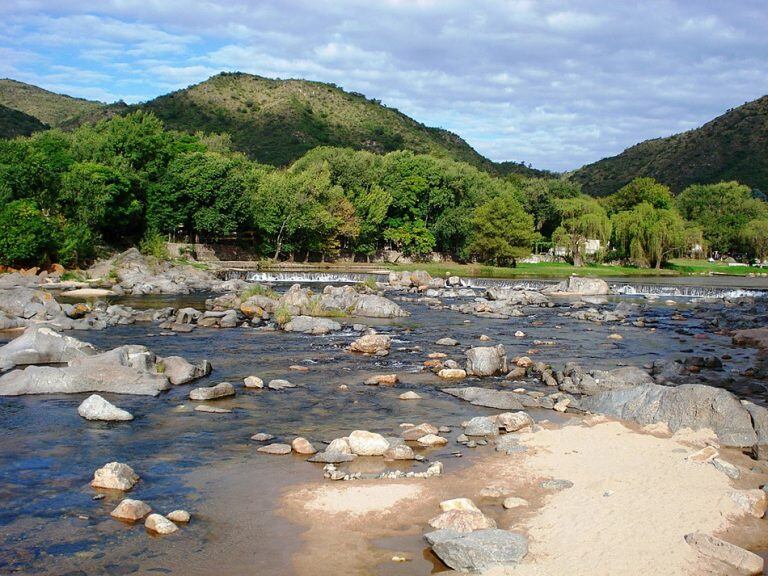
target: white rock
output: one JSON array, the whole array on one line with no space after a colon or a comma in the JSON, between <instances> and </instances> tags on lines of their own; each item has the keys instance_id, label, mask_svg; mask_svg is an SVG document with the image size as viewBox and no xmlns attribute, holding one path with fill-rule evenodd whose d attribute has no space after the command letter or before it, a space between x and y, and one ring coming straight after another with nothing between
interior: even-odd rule
<instances>
[{"instance_id":1,"label":"white rock","mask_svg":"<svg viewBox=\"0 0 768 576\"><path fill-rule=\"evenodd\" d=\"M188 523L191 517L189 512L182 510L175 510L165 516L174 523Z\"/></svg>"},{"instance_id":2,"label":"white rock","mask_svg":"<svg viewBox=\"0 0 768 576\"><path fill-rule=\"evenodd\" d=\"M82 417L88 420L111 421L129 421L133 419L133 415L128 412L113 405L101 396L93 393L78 406L78 414Z\"/></svg>"},{"instance_id":3,"label":"white rock","mask_svg":"<svg viewBox=\"0 0 768 576\"><path fill-rule=\"evenodd\" d=\"M361 456L380 456L384 454L389 447L389 443L382 435L362 430L355 430L349 435L348 442L352 453Z\"/></svg>"},{"instance_id":4,"label":"white rock","mask_svg":"<svg viewBox=\"0 0 768 576\"><path fill-rule=\"evenodd\" d=\"M128 491L138 482L139 477L129 465L117 462L111 462L94 472L94 478L91 483L91 487Z\"/></svg>"},{"instance_id":5,"label":"white rock","mask_svg":"<svg viewBox=\"0 0 768 576\"><path fill-rule=\"evenodd\" d=\"M178 527L171 521L165 517L159 514L154 513L149 515L145 521L145 528L153 532L163 535L171 534L177 531Z\"/></svg>"},{"instance_id":6,"label":"white rock","mask_svg":"<svg viewBox=\"0 0 768 576\"><path fill-rule=\"evenodd\" d=\"M258 388L260 389L264 387L264 383L262 379L256 376L251 376L245 377L244 382L244 386L247 388Z\"/></svg>"}]
</instances>

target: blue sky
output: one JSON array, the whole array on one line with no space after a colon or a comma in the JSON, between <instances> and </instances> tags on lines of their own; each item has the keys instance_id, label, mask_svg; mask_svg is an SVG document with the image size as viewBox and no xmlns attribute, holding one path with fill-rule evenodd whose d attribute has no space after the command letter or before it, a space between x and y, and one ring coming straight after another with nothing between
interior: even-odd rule
<instances>
[{"instance_id":1,"label":"blue sky","mask_svg":"<svg viewBox=\"0 0 768 576\"><path fill-rule=\"evenodd\" d=\"M644 2L605 0L543 1L523 0L338 0L330 3L318 0L100 0L0 0L0 77L10 77L60 92L96 100L138 102L201 81L221 70L240 71L280 78L296 77L331 82L378 99L429 125L444 127L458 133L483 154L495 160L527 161L540 168L568 170L613 154L637 142L693 128L733 107L768 93L768 8L763 0L655 0Z\"/></svg>"}]
</instances>

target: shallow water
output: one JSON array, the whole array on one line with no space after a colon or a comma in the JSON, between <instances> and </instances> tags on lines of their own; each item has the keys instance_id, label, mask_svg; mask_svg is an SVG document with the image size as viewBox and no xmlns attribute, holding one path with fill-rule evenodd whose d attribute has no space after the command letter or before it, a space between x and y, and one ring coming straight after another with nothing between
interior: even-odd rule
<instances>
[{"instance_id":1,"label":"shallow water","mask_svg":"<svg viewBox=\"0 0 768 576\"><path fill-rule=\"evenodd\" d=\"M706 331L703 320L689 317L695 308L684 298L674 305L654 302L644 316L657 319L655 332L631 326L600 325L557 316L566 309L528 308L529 317L495 320L430 309L420 303L400 302L413 316L395 321L366 322L394 336L392 353L384 359L353 355L344 349L356 335L350 329L328 336L316 337L252 329L199 329L189 334L161 335L156 325L140 324L72 334L105 350L125 343L144 344L161 356L181 355L193 362L207 358L215 366L212 376L155 397L104 395L107 399L134 414L134 422L114 424L86 422L77 415L76 408L87 395L33 396L0 399L0 572L32 574L292 574L291 557L300 549L300 531L276 512L282 490L289 485L322 479L322 467L294 456L277 457L258 454L250 436L263 430L286 442L300 434L318 445L360 427L389 435L398 434L400 422L427 422L454 427L450 439L460 433L460 422L472 416L497 412L476 407L439 392L444 383L420 368L428 352L441 351L460 361L465 347L482 344L477 339L482 333L505 345L510 356L526 354L559 367L573 359L587 368L612 368L624 364L643 365L668 356L731 354L724 370L733 374L731 386L736 392L766 405L765 382L737 376L753 363L754 351L731 347L729 338L708 332L705 340L695 336ZM141 499L163 514L182 507L193 513L192 523L170 538L150 537L141 526L129 526L108 517L123 495L107 492L105 500L91 500L97 492L88 485L94 470L113 459L129 463L143 479L128 496ZM239 389L236 398L217 401L215 405L235 410L229 415L197 413L187 396L191 387L230 381ZM205 295L127 298L122 301L134 307L202 306ZM283 377L301 386L296 389L277 392L243 390L242 379L253 373L267 380ZM463 459L451 456L457 445L452 441L446 448L422 451L429 461L442 460L448 469L466 465L482 451L465 450ZM367 387L361 383L371 374L398 372L402 383L394 388ZM428 558L414 566L377 568L376 573L429 573L433 568ZM379 472L387 466L379 459L359 459L354 469ZM451 349L432 345L444 335L456 338L462 345ZM409 389L417 390L424 399L405 403L396 396ZM400 464L406 469L425 470L427 462ZM291 364L307 365L310 372L287 371ZM534 340L553 340L554 346L533 347ZM555 412L542 411L534 417L552 419ZM607 340L611 332L620 332L623 341ZM672 314L683 311L687 319L673 321ZM485 379L481 385L499 385L498 379ZM459 385L478 385L481 381L469 379ZM526 338L514 338L517 329L526 333ZM339 384L348 384L349 391L338 391Z\"/></svg>"}]
</instances>

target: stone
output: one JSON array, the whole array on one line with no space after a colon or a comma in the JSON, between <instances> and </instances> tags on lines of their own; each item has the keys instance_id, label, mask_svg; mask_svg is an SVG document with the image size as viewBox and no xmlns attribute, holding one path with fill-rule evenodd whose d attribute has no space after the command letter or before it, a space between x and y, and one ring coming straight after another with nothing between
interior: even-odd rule
<instances>
[{"instance_id":1,"label":"stone","mask_svg":"<svg viewBox=\"0 0 768 576\"><path fill-rule=\"evenodd\" d=\"M604 280L596 278L587 278L572 276L560 283L554 288L553 292L558 292L584 296L590 296L605 295L609 294L609 286Z\"/></svg>"},{"instance_id":2,"label":"stone","mask_svg":"<svg viewBox=\"0 0 768 576\"><path fill-rule=\"evenodd\" d=\"M448 533L438 537L427 535L427 539L432 541L433 552L449 567L461 572L478 572L485 571L496 566L509 566L517 564L524 558L528 551L527 539L523 535L509 531L497 529L479 530L456 536L456 531L444 531Z\"/></svg>"},{"instance_id":3,"label":"stone","mask_svg":"<svg viewBox=\"0 0 768 576\"><path fill-rule=\"evenodd\" d=\"M108 463L94 472L94 477L91 483L91 487L126 491L130 490L138 481L139 477L129 465L115 461Z\"/></svg>"},{"instance_id":4,"label":"stone","mask_svg":"<svg viewBox=\"0 0 768 576\"><path fill-rule=\"evenodd\" d=\"M341 324L329 318L307 316L302 315L293 317L290 321L283 325L283 329L288 332L296 332L314 335L323 335L333 331L337 331L341 330Z\"/></svg>"},{"instance_id":5,"label":"stone","mask_svg":"<svg viewBox=\"0 0 768 576\"><path fill-rule=\"evenodd\" d=\"M492 376L498 373L507 371L507 361L506 352L504 346L500 344L499 345L490 347L474 347L469 349L466 353L467 359L466 370L467 374L478 376Z\"/></svg>"},{"instance_id":6,"label":"stone","mask_svg":"<svg viewBox=\"0 0 768 576\"><path fill-rule=\"evenodd\" d=\"M750 515L761 519L765 514L768 503L768 495L763 490L757 489L741 490L729 493L730 498Z\"/></svg>"},{"instance_id":7,"label":"stone","mask_svg":"<svg viewBox=\"0 0 768 576\"><path fill-rule=\"evenodd\" d=\"M292 448L289 444L274 443L257 448L257 452L273 455L286 455L291 453Z\"/></svg>"},{"instance_id":8,"label":"stone","mask_svg":"<svg viewBox=\"0 0 768 576\"><path fill-rule=\"evenodd\" d=\"M526 377L527 372L526 368L520 366L516 366L506 375L505 379L514 381L516 380L520 380Z\"/></svg>"},{"instance_id":9,"label":"stone","mask_svg":"<svg viewBox=\"0 0 768 576\"><path fill-rule=\"evenodd\" d=\"M190 513L184 510L175 510L166 515L166 518L175 523L187 523L190 521L191 517Z\"/></svg>"},{"instance_id":10,"label":"stone","mask_svg":"<svg viewBox=\"0 0 768 576\"><path fill-rule=\"evenodd\" d=\"M264 381L257 376L252 376L245 377L244 382L244 386L247 388L255 388L262 389L264 386Z\"/></svg>"},{"instance_id":11,"label":"stone","mask_svg":"<svg viewBox=\"0 0 768 576\"><path fill-rule=\"evenodd\" d=\"M522 338L526 336L524 332L518 330L518 331L515 332L514 335L516 338Z\"/></svg>"},{"instance_id":12,"label":"stone","mask_svg":"<svg viewBox=\"0 0 768 576\"><path fill-rule=\"evenodd\" d=\"M408 441L415 441L427 435L436 435L438 431L437 427L427 423L422 423L422 424L408 428L401 433L401 436Z\"/></svg>"},{"instance_id":13,"label":"stone","mask_svg":"<svg viewBox=\"0 0 768 576\"><path fill-rule=\"evenodd\" d=\"M478 416L480 417L475 417L468 421L464 427L464 434L468 436L477 436L496 435L498 432L498 425L495 417L489 416Z\"/></svg>"},{"instance_id":14,"label":"stone","mask_svg":"<svg viewBox=\"0 0 768 576\"><path fill-rule=\"evenodd\" d=\"M390 443L380 434L362 430L355 430L349 435L348 442L352 453L361 456L382 456L390 446Z\"/></svg>"},{"instance_id":15,"label":"stone","mask_svg":"<svg viewBox=\"0 0 768 576\"><path fill-rule=\"evenodd\" d=\"M148 516L145 521L145 528L150 531L162 535L167 535L175 532L179 529L174 523L164 516L155 513Z\"/></svg>"},{"instance_id":16,"label":"stone","mask_svg":"<svg viewBox=\"0 0 768 576\"><path fill-rule=\"evenodd\" d=\"M82 417L88 420L109 421L129 421L134 419L130 413L115 406L97 394L92 394L78 406L78 414Z\"/></svg>"},{"instance_id":17,"label":"stone","mask_svg":"<svg viewBox=\"0 0 768 576\"><path fill-rule=\"evenodd\" d=\"M516 432L533 426L534 422L531 416L525 412L519 412L511 413L510 412L499 414L496 418L496 423L498 427L508 432Z\"/></svg>"},{"instance_id":18,"label":"stone","mask_svg":"<svg viewBox=\"0 0 768 576\"><path fill-rule=\"evenodd\" d=\"M62 334L46 326L29 326L23 333L0 348L0 370L8 369L21 365L66 363L73 359L96 354L96 350L92 345Z\"/></svg>"},{"instance_id":19,"label":"stone","mask_svg":"<svg viewBox=\"0 0 768 576\"><path fill-rule=\"evenodd\" d=\"M192 364L182 357L176 356L170 356L162 359L163 373L173 385L178 385L185 384L208 375L211 371L210 363L206 362L196 365Z\"/></svg>"},{"instance_id":20,"label":"stone","mask_svg":"<svg viewBox=\"0 0 768 576\"><path fill-rule=\"evenodd\" d=\"M433 447L446 445L449 441L444 437L432 434L427 434L427 435L420 437L417 441L420 445L428 447Z\"/></svg>"},{"instance_id":21,"label":"stone","mask_svg":"<svg viewBox=\"0 0 768 576\"><path fill-rule=\"evenodd\" d=\"M391 339L388 335L374 334L368 334L362 336L351 343L349 349L354 352L369 354L375 354L384 351L389 351L391 347Z\"/></svg>"},{"instance_id":22,"label":"stone","mask_svg":"<svg viewBox=\"0 0 768 576\"><path fill-rule=\"evenodd\" d=\"M460 343L458 341L452 338L448 337L438 339L435 343L436 345L447 346L456 346Z\"/></svg>"},{"instance_id":23,"label":"stone","mask_svg":"<svg viewBox=\"0 0 768 576\"><path fill-rule=\"evenodd\" d=\"M291 441L291 446L294 452L298 454L305 455L311 455L316 453L317 451L311 443L306 439L302 437L297 437Z\"/></svg>"},{"instance_id":24,"label":"stone","mask_svg":"<svg viewBox=\"0 0 768 576\"><path fill-rule=\"evenodd\" d=\"M438 371L438 375L440 378L447 379L462 379L466 377L467 373L464 369L452 368L444 368Z\"/></svg>"},{"instance_id":25,"label":"stone","mask_svg":"<svg viewBox=\"0 0 768 576\"><path fill-rule=\"evenodd\" d=\"M398 444L387 449L383 455L386 459L395 460L413 460L415 457L413 450L409 446L405 444Z\"/></svg>"},{"instance_id":26,"label":"stone","mask_svg":"<svg viewBox=\"0 0 768 576\"><path fill-rule=\"evenodd\" d=\"M738 345L764 349L768 349L768 328L759 328L739 330L735 331L732 337L732 343Z\"/></svg>"},{"instance_id":27,"label":"stone","mask_svg":"<svg viewBox=\"0 0 768 576\"><path fill-rule=\"evenodd\" d=\"M408 391L399 395L398 398L401 400L417 400L422 398L420 395L415 392L412 391Z\"/></svg>"},{"instance_id":28,"label":"stone","mask_svg":"<svg viewBox=\"0 0 768 576\"><path fill-rule=\"evenodd\" d=\"M529 505L528 501L522 498L516 497L508 497L503 500L502 506L506 509L512 509Z\"/></svg>"},{"instance_id":29,"label":"stone","mask_svg":"<svg viewBox=\"0 0 768 576\"><path fill-rule=\"evenodd\" d=\"M287 380L283 379L272 379L268 384L268 388L274 390L280 390L294 388L296 387L296 385Z\"/></svg>"},{"instance_id":30,"label":"stone","mask_svg":"<svg viewBox=\"0 0 768 576\"><path fill-rule=\"evenodd\" d=\"M232 412L232 410L213 406L207 405L197 405L194 410L197 412L209 413L218 414L228 414Z\"/></svg>"},{"instance_id":31,"label":"stone","mask_svg":"<svg viewBox=\"0 0 768 576\"><path fill-rule=\"evenodd\" d=\"M258 433L251 436L251 440L258 441L268 441L274 439L274 435L273 435L261 432L263 433Z\"/></svg>"},{"instance_id":32,"label":"stone","mask_svg":"<svg viewBox=\"0 0 768 576\"><path fill-rule=\"evenodd\" d=\"M211 387L193 389L189 394L189 399L196 401L204 401L217 399L236 395L235 394L235 390L233 385L228 382L222 382Z\"/></svg>"},{"instance_id":33,"label":"stone","mask_svg":"<svg viewBox=\"0 0 768 576\"><path fill-rule=\"evenodd\" d=\"M326 451L324 452L318 452L306 460L309 462L331 464L350 462L356 459L357 455Z\"/></svg>"},{"instance_id":34,"label":"stone","mask_svg":"<svg viewBox=\"0 0 768 576\"><path fill-rule=\"evenodd\" d=\"M442 462L434 462L428 466L425 475L428 477L432 477L441 475L443 471L443 466Z\"/></svg>"},{"instance_id":35,"label":"stone","mask_svg":"<svg viewBox=\"0 0 768 576\"><path fill-rule=\"evenodd\" d=\"M540 486L543 488L549 490L560 490L567 489L573 487L573 483L571 481L562 479L551 479L540 482Z\"/></svg>"},{"instance_id":36,"label":"stone","mask_svg":"<svg viewBox=\"0 0 768 576\"><path fill-rule=\"evenodd\" d=\"M479 511L457 510L449 510L429 520L429 525L436 529L448 529L462 533L491 528L496 528L496 523Z\"/></svg>"},{"instance_id":37,"label":"stone","mask_svg":"<svg viewBox=\"0 0 768 576\"><path fill-rule=\"evenodd\" d=\"M738 479L740 476L740 472L739 468L728 462L720 458L716 457L712 459L712 463L716 469L727 475L730 479Z\"/></svg>"},{"instance_id":38,"label":"stone","mask_svg":"<svg viewBox=\"0 0 768 576\"><path fill-rule=\"evenodd\" d=\"M351 448L347 438L337 438L332 441L326 448L326 452L331 453L352 454Z\"/></svg>"},{"instance_id":39,"label":"stone","mask_svg":"<svg viewBox=\"0 0 768 576\"><path fill-rule=\"evenodd\" d=\"M688 457L687 456L687 460L692 462L699 463L703 463L712 461L715 458L719 456L719 452L715 447L710 445L711 446L706 446Z\"/></svg>"},{"instance_id":40,"label":"stone","mask_svg":"<svg viewBox=\"0 0 768 576\"><path fill-rule=\"evenodd\" d=\"M519 395L511 391L506 391L494 390L476 387L467 387L465 388L445 388L441 391L462 399L469 402L474 405L499 409L504 410L522 410L523 406L520 400Z\"/></svg>"},{"instance_id":41,"label":"stone","mask_svg":"<svg viewBox=\"0 0 768 576\"><path fill-rule=\"evenodd\" d=\"M736 574L747 576L755 576L763 574L764 566L764 560L758 555L708 534L698 533L689 533L684 538L687 543L710 562L715 562L726 567L726 571L735 570Z\"/></svg>"},{"instance_id":42,"label":"stone","mask_svg":"<svg viewBox=\"0 0 768 576\"><path fill-rule=\"evenodd\" d=\"M288 366L288 370L300 372L309 372L310 368L306 366L295 364Z\"/></svg>"},{"instance_id":43,"label":"stone","mask_svg":"<svg viewBox=\"0 0 768 576\"><path fill-rule=\"evenodd\" d=\"M481 511L470 498L455 498L440 502L440 507L443 512L454 510L476 512L481 512Z\"/></svg>"},{"instance_id":44,"label":"stone","mask_svg":"<svg viewBox=\"0 0 768 576\"><path fill-rule=\"evenodd\" d=\"M367 385L393 386L398 383L399 379L396 374L382 374L380 375L376 375L369 378L365 381L366 386Z\"/></svg>"},{"instance_id":45,"label":"stone","mask_svg":"<svg viewBox=\"0 0 768 576\"><path fill-rule=\"evenodd\" d=\"M151 507L142 501L128 498L122 500L118 506L110 513L111 516L118 519L133 522L140 520L151 513Z\"/></svg>"},{"instance_id":46,"label":"stone","mask_svg":"<svg viewBox=\"0 0 768 576\"><path fill-rule=\"evenodd\" d=\"M379 318L389 318L406 317L410 314L404 310L394 302L382 296L367 294L359 297L350 311L351 316Z\"/></svg>"}]
</instances>

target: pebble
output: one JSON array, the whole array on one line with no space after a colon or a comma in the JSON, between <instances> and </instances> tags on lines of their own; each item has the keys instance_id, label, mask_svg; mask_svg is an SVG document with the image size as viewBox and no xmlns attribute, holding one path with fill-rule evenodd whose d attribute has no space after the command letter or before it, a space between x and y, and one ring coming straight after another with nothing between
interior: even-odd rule
<instances>
[{"instance_id":1,"label":"pebble","mask_svg":"<svg viewBox=\"0 0 768 576\"><path fill-rule=\"evenodd\" d=\"M268 384L268 388L274 390L279 390L291 388L295 388L296 385L287 380L283 379L272 379Z\"/></svg>"},{"instance_id":2,"label":"pebble","mask_svg":"<svg viewBox=\"0 0 768 576\"><path fill-rule=\"evenodd\" d=\"M528 501L524 499L516 497L508 497L503 500L502 506L506 509L511 509L530 505Z\"/></svg>"},{"instance_id":3,"label":"pebble","mask_svg":"<svg viewBox=\"0 0 768 576\"><path fill-rule=\"evenodd\" d=\"M260 377L256 376L249 376L244 379L244 386L247 388L255 388L262 389L264 386L264 382Z\"/></svg>"},{"instance_id":4,"label":"pebble","mask_svg":"<svg viewBox=\"0 0 768 576\"><path fill-rule=\"evenodd\" d=\"M251 436L251 440L258 441L267 441L271 440L275 438L275 436L267 433L258 433Z\"/></svg>"},{"instance_id":5,"label":"pebble","mask_svg":"<svg viewBox=\"0 0 768 576\"><path fill-rule=\"evenodd\" d=\"M409 391L402 394L400 394L398 398L401 400L417 400L422 398L420 395L412 391Z\"/></svg>"},{"instance_id":6,"label":"pebble","mask_svg":"<svg viewBox=\"0 0 768 576\"><path fill-rule=\"evenodd\" d=\"M159 514L153 513L148 516L145 522L145 528L158 534L165 535L176 532L178 528L174 523L165 517Z\"/></svg>"},{"instance_id":7,"label":"pebble","mask_svg":"<svg viewBox=\"0 0 768 576\"><path fill-rule=\"evenodd\" d=\"M191 517L190 513L184 510L175 510L166 515L168 519L175 523L188 523Z\"/></svg>"},{"instance_id":8,"label":"pebble","mask_svg":"<svg viewBox=\"0 0 768 576\"><path fill-rule=\"evenodd\" d=\"M297 437L291 442L291 446L294 452L298 454L307 455L314 455L317 451L311 443L306 439L302 437Z\"/></svg>"},{"instance_id":9,"label":"pebble","mask_svg":"<svg viewBox=\"0 0 768 576\"><path fill-rule=\"evenodd\" d=\"M291 446L287 444L276 443L260 447L257 450L257 452L273 455L285 455L290 454L292 450Z\"/></svg>"}]
</instances>

